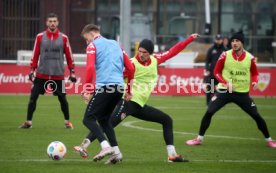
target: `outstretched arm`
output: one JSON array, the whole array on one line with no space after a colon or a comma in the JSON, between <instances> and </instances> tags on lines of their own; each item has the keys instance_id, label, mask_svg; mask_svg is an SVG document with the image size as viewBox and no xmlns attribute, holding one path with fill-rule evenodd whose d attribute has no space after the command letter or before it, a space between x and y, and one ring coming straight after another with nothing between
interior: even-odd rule
<instances>
[{"instance_id":1,"label":"outstretched arm","mask_svg":"<svg viewBox=\"0 0 276 173\"><path fill-rule=\"evenodd\" d=\"M196 34L191 34L188 38L183 41L178 43L171 48L167 51L162 53L153 54L153 56L157 59L158 63L158 65L173 57L183 50L185 47L197 38L199 37L199 34L195 33Z\"/></svg>"}]
</instances>

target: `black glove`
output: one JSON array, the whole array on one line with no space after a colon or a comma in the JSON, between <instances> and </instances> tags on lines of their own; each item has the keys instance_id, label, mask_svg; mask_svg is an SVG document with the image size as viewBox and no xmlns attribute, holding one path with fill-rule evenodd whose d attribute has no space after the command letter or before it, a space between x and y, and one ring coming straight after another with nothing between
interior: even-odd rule
<instances>
[{"instance_id":1,"label":"black glove","mask_svg":"<svg viewBox=\"0 0 276 173\"><path fill-rule=\"evenodd\" d=\"M76 77L74 70L75 69L71 69L70 72L69 80L74 83L76 83L77 80Z\"/></svg>"},{"instance_id":2,"label":"black glove","mask_svg":"<svg viewBox=\"0 0 276 173\"><path fill-rule=\"evenodd\" d=\"M73 75L71 74L69 78L70 81L74 83L76 83L77 80L75 74Z\"/></svg>"},{"instance_id":3,"label":"black glove","mask_svg":"<svg viewBox=\"0 0 276 173\"><path fill-rule=\"evenodd\" d=\"M29 73L29 79L32 83L33 82L35 77L34 76L34 72L33 71Z\"/></svg>"}]
</instances>

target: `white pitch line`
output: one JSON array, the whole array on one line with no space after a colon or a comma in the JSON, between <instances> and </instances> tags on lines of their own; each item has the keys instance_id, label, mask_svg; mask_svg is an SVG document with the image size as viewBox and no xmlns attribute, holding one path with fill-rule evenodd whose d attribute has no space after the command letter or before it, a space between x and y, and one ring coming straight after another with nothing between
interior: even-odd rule
<instances>
[{"instance_id":1,"label":"white pitch line","mask_svg":"<svg viewBox=\"0 0 276 173\"><path fill-rule=\"evenodd\" d=\"M198 110L198 106L154 106L155 108L162 109L190 109L194 110L194 109ZM267 109L276 109L276 106L274 105L257 105L258 108ZM240 110L242 109L237 106L226 106L225 109L230 110ZM207 108L208 107L200 106L203 110L206 110Z\"/></svg>"},{"instance_id":2,"label":"white pitch line","mask_svg":"<svg viewBox=\"0 0 276 173\"><path fill-rule=\"evenodd\" d=\"M191 162L215 162L230 163L276 163L276 160L191 160Z\"/></svg>"},{"instance_id":3,"label":"white pitch line","mask_svg":"<svg viewBox=\"0 0 276 173\"><path fill-rule=\"evenodd\" d=\"M155 129L142 127L138 126L135 126L134 124L139 122L143 122L140 120L136 120L134 121L124 122L123 121L122 126L129 128L132 128L146 131L163 132L162 130ZM253 140L255 141L260 140L262 139L256 138L250 138L242 137L230 136L214 135L204 135L208 137L219 138L229 139L246 140ZM185 135L191 135L195 136L199 134L187 132L182 132L174 131L174 133Z\"/></svg>"},{"instance_id":4,"label":"white pitch line","mask_svg":"<svg viewBox=\"0 0 276 173\"><path fill-rule=\"evenodd\" d=\"M9 160L0 160L0 162L54 162L58 164L60 162L93 162L92 160L86 159L66 159L65 157L65 159L58 161L54 161L50 159L27 159ZM276 160L190 160L190 162L206 162L223 163L276 163Z\"/></svg>"}]
</instances>

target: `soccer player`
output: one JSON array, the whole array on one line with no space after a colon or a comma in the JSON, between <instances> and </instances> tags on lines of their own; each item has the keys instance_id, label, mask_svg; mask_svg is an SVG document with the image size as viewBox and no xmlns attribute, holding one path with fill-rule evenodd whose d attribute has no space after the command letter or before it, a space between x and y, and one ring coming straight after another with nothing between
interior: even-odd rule
<instances>
[{"instance_id":1,"label":"soccer player","mask_svg":"<svg viewBox=\"0 0 276 173\"><path fill-rule=\"evenodd\" d=\"M105 156L110 155L110 159L105 163L110 163L113 157L122 156L118 146L114 130L109 120L113 110L122 97L124 92L123 69L126 68L129 73L129 81L133 80L134 70L132 64L125 52L124 53L117 42L113 40L109 40L101 36L99 27L92 24L88 24L83 28L82 35L86 40L88 44L86 52L87 53L86 76L86 80L85 85L95 83L96 89L91 100L89 101L91 95L91 91L88 88L84 89L83 96L84 101L89 103L84 116L83 123L90 131L90 134L94 134L96 139L99 141L102 149L93 159L94 161L98 161L104 158ZM130 89L128 86L126 97L127 101L131 96ZM109 143L106 139L104 132L108 139ZM96 74L96 77L93 75Z\"/></svg>"},{"instance_id":2,"label":"soccer player","mask_svg":"<svg viewBox=\"0 0 276 173\"><path fill-rule=\"evenodd\" d=\"M158 65L173 57L185 48L185 47L199 36L198 34L193 34L183 41L178 43L166 52L163 53L153 54L153 49L154 47L152 41L145 39L140 42L138 52L135 57L131 59L135 69L134 76L134 81L132 85L132 97L130 101L122 100L118 103L111 117L111 121L114 128L127 117L126 116L131 115L135 117L146 121L155 122L161 124L163 128L163 135L166 145L167 145L168 159L169 162L187 162L182 156L177 154L174 144L173 129L173 122L170 116L163 112L157 109L146 104L146 103L150 96L152 90L156 83L157 79L158 69ZM80 146L75 146L74 150L80 153L83 158L88 157L87 148L91 142L95 140L95 135L91 133L87 137ZM111 163L115 163L119 160L121 160L121 156L119 155L110 160Z\"/></svg>"},{"instance_id":3,"label":"soccer player","mask_svg":"<svg viewBox=\"0 0 276 173\"><path fill-rule=\"evenodd\" d=\"M213 73L214 68L218 59L223 52L224 51L226 50L223 45L223 37L219 34L217 34L215 38L215 40L213 46L208 50L206 58L205 66L205 70L204 74L205 78L204 79L205 83L209 85L206 86L206 101L207 105L208 105L214 92L214 88L218 83L218 82L214 76Z\"/></svg>"},{"instance_id":4,"label":"soccer player","mask_svg":"<svg viewBox=\"0 0 276 173\"><path fill-rule=\"evenodd\" d=\"M225 105L232 102L236 104L254 119L259 129L264 136L268 147L276 148L276 142L271 139L265 120L261 117L257 110L256 105L252 99L249 95L250 85L252 85L253 89L257 89L258 83L258 73L254 56L253 56L248 52L244 49L244 36L242 32L236 32L231 38L231 43L232 49L223 53L218 60L214 70L214 74L218 81L219 81L217 93L213 96L205 114L202 119L199 131L197 138L189 140L185 143L188 145L198 145L202 144L204 135L210 124L212 116ZM249 80L251 76L252 81Z\"/></svg>"},{"instance_id":5,"label":"soccer player","mask_svg":"<svg viewBox=\"0 0 276 173\"><path fill-rule=\"evenodd\" d=\"M65 123L65 128L73 129L73 125L69 120L69 108L64 89L64 54L65 54L68 67L70 72L70 76L69 78L72 82L76 82L76 78L74 68L74 62L68 37L64 34L59 31L58 26L59 23L57 14L52 13L48 13L46 20L46 24L48 28L43 32L38 34L36 37L33 53L33 55L30 66L31 66L31 71L29 75L29 79L33 82L28 108L27 115L27 119L19 128L27 129L32 127L32 122L33 114L36 108L36 103L40 93L41 94L44 95L46 91L48 92L52 92L54 96L58 96L58 99L60 103L61 109L64 115Z\"/></svg>"}]
</instances>

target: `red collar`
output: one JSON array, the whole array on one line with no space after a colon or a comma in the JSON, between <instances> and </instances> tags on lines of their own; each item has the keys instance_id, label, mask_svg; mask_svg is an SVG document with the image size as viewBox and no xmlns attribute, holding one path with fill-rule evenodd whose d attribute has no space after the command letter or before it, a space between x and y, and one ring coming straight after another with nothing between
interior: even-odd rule
<instances>
[{"instance_id":1,"label":"red collar","mask_svg":"<svg viewBox=\"0 0 276 173\"><path fill-rule=\"evenodd\" d=\"M97 40L95 39L100 38L103 36L100 35L98 35L94 37L93 40Z\"/></svg>"},{"instance_id":2,"label":"red collar","mask_svg":"<svg viewBox=\"0 0 276 173\"><path fill-rule=\"evenodd\" d=\"M48 27L46 30L46 34L49 39L54 40L58 38L59 32L58 28L55 28L57 29L53 32L52 33Z\"/></svg>"},{"instance_id":3,"label":"red collar","mask_svg":"<svg viewBox=\"0 0 276 173\"><path fill-rule=\"evenodd\" d=\"M144 66L149 66L151 64L151 60L149 57L148 61L144 62L140 60L138 53L137 53L135 57L140 64Z\"/></svg>"},{"instance_id":4,"label":"red collar","mask_svg":"<svg viewBox=\"0 0 276 173\"><path fill-rule=\"evenodd\" d=\"M232 56L233 56L235 60L240 61L241 61L245 58L246 54L247 53L243 50L242 54L239 56L232 50Z\"/></svg>"}]
</instances>

